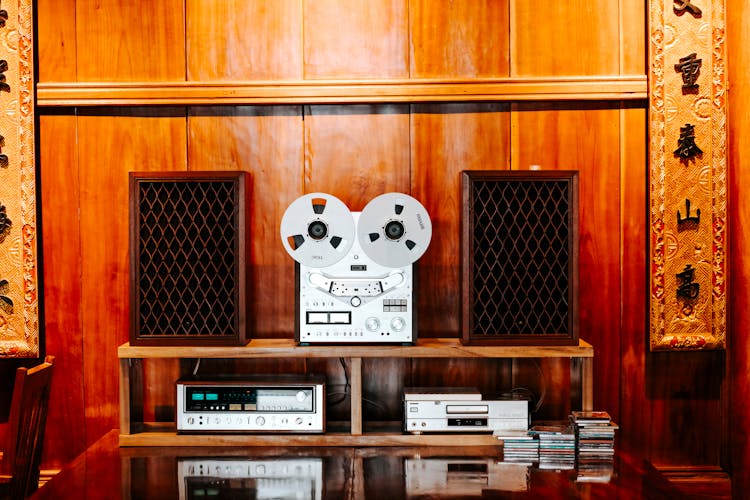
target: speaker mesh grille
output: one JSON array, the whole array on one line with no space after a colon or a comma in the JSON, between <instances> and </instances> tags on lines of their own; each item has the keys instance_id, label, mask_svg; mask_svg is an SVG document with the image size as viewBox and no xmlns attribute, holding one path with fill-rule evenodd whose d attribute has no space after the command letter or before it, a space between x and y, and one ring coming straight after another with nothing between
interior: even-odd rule
<instances>
[{"instance_id":1,"label":"speaker mesh grille","mask_svg":"<svg viewBox=\"0 0 750 500\"><path fill-rule=\"evenodd\" d=\"M474 179L471 185L469 201L471 212L470 231L463 234L470 239L468 243L469 276L468 289L468 307L470 339L478 343L495 339L537 340L543 343L544 337L553 336L560 338L577 339L573 318L572 290L573 248L572 241L576 233L577 216L575 212L570 179L531 179L511 176L503 179Z\"/></svg>"},{"instance_id":2,"label":"speaker mesh grille","mask_svg":"<svg viewBox=\"0 0 750 500\"><path fill-rule=\"evenodd\" d=\"M225 180L142 180L137 183L137 209L135 235L137 239L136 309L137 339L192 340L196 343L206 339L236 343L241 336L238 331L240 309L238 299L240 249L245 247L238 241L244 233L239 226L237 182L233 179Z\"/></svg>"}]
</instances>

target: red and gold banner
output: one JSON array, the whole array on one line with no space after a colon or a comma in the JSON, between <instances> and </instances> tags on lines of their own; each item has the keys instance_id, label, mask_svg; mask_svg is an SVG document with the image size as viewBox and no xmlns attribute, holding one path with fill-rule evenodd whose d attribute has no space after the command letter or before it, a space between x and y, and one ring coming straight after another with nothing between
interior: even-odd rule
<instances>
[{"instance_id":1,"label":"red and gold banner","mask_svg":"<svg viewBox=\"0 0 750 500\"><path fill-rule=\"evenodd\" d=\"M32 21L32 0L0 0L0 357L37 357L39 353L39 329L36 199L34 147L34 95Z\"/></svg>"},{"instance_id":2,"label":"red and gold banner","mask_svg":"<svg viewBox=\"0 0 750 500\"><path fill-rule=\"evenodd\" d=\"M726 279L727 211L725 25L724 0L651 0L650 5L650 66L649 85L650 107L650 344L651 350L672 350L723 349L726 344Z\"/></svg>"}]
</instances>

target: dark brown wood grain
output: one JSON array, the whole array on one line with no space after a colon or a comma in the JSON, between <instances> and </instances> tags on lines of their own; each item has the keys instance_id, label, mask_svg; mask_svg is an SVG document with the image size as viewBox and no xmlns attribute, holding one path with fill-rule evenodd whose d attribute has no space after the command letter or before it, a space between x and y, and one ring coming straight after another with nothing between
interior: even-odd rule
<instances>
[{"instance_id":1,"label":"dark brown wood grain","mask_svg":"<svg viewBox=\"0 0 750 500\"><path fill-rule=\"evenodd\" d=\"M746 425L737 425L737 423L750 421L750 408L747 404L747 397L750 392L750 308L750 261L747 250L750 246L750 208L746 202L750 168L747 153L750 143L750 122L748 118L748 107L750 103L750 81L746 69L750 61L750 8L745 1L729 0L727 8L732 10L727 27L730 63L728 73L730 85L735 89L728 104L729 144L728 156L729 174L729 225L730 229L729 268L731 272L729 283L730 330L728 334L728 351L727 417L723 437L729 444L726 460L732 476L732 493L737 499L750 490L750 434Z\"/></svg>"},{"instance_id":2,"label":"dark brown wood grain","mask_svg":"<svg viewBox=\"0 0 750 500\"><path fill-rule=\"evenodd\" d=\"M647 381L644 365L648 349L647 342L647 283L643 278L647 272L647 260L644 254L644 243L647 239L648 227L646 210L639 208L647 206L647 195L643 188L644 181L647 177L646 166L641 160L646 157L646 145L643 141L647 124L645 110L635 107L626 106L621 113L624 130L624 147L621 152L622 163L633 167L625 169L621 178L621 207L640 207L622 210L620 216L622 254L621 258L620 291L622 298L621 312L620 357L621 368L620 407L620 421L627 422L630 429L628 433L629 439L621 441L623 447L635 447L647 452L651 442L651 407L646 397Z\"/></svg>"},{"instance_id":3,"label":"dark brown wood grain","mask_svg":"<svg viewBox=\"0 0 750 500\"><path fill-rule=\"evenodd\" d=\"M68 168L46 168L41 170L42 228L44 287L45 336L46 352L55 357L56 372L54 389L50 396L49 420L44 451L44 463L51 467L60 467L81 452L87 444L86 437L84 387L85 370L83 360L86 352L83 340L83 318L81 301L82 287L81 273L83 264L80 252L81 234L79 207L80 203L80 185L76 167L78 155L75 136L76 118L68 114L43 116L40 120L39 137L39 161L46 165L63 165Z\"/></svg>"}]
</instances>

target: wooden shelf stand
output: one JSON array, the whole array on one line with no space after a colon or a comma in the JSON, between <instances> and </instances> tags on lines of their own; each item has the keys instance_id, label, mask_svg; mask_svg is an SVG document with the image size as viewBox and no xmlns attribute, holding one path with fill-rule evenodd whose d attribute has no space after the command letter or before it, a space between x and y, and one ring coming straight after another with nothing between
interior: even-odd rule
<instances>
[{"instance_id":1,"label":"wooden shelf stand","mask_svg":"<svg viewBox=\"0 0 750 500\"><path fill-rule=\"evenodd\" d=\"M186 347L176 346L160 347L121 345L118 349L120 372L120 446L280 446L446 446L497 445L498 439L488 434L462 434L458 440L455 435L427 434L420 435L404 434L400 430L371 432L364 429L362 410L362 358L369 358L570 358L571 381L579 382L581 409L593 410L593 346L582 340L575 346L466 346L451 338L422 338L413 346L390 345L376 346L299 346L292 339L253 339L246 346ZM143 422L142 414L143 368L142 359L257 358L283 358L345 358L350 366L351 376L351 415L349 432L328 432L324 434L236 434L178 435L173 426Z\"/></svg>"}]
</instances>

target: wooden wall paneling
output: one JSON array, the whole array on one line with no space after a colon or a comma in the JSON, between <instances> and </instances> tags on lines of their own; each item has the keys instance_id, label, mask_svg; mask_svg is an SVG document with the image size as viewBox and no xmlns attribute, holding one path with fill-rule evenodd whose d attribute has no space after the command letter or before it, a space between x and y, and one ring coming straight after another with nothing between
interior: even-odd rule
<instances>
[{"instance_id":1,"label":"wooden wall paneling","mask_svg":"<svg viewBox=\"0 0 750 500\"><path fill-rule=\"evenodd\" d=\"M508 0L457 0L437 3L432 0L409 0L410 48L410 77L415 78L466 78L509 77L509 9Z\"/></svg>"},{"instance_id":2,"label":"wooden wall paneling","mask_svg":"<svg viewBox=\"0 0 750 500\"><path fill-rule=\"evenodd\" d=\"M620 2L619 18L619 74L628 75L645 75L647 71L647 53L646 44L648 36L647 23L647 17L648 7L645 0L636 3L632 2Z\"/></svg>"},{"instance_id":3,"label":"wooden wall paneling","mask_svg":"<svg viewBox=\"0 0 750 500\"><path fill-rule=\"evenodd\" d=\"M304 193L320 191L328 193L339 198L353 211L361 211L370 200L381 194L392 191L411 194L409 146L409 105L392 104L393 105L304 106L305 125Z\"/></svg>"},{"instance_id":4,"label":"wooden wall paneling","mask_svg":"<svg viewBox=\"0 0 750 500\"><path fill-rule=\"evenodd\" d=\"M460 234L461 202L460 171L465 170L508 169L510 165L510 122L509 105L504 103L447 103L413 105L411 120L411 157L412 171L411 192L427 209L433 225L433 234L430 246L417 264L420 294L418 298L420 336L461 337L459 320L460 302Z\"/></svg>"},{"instance_id":5,"label":"wooden wall paneling","mask_svg":"<svg viewBox=\"0 0 750 500\"><path fill-rule=\"evenodd\" d=\"M747 425L737 424L750 422L750 406L746 403L750 389L750 255L747 251L750 246L750 206L744 201L750 181L750 162L746 156L750 148L750 75L747 70L750 63L750 4L741 0L728 0L726 9L733 14L727 17L728 73L730 88L728 103L729 144L728 153L729 178L730 250L730 268L733 272L729 277L730 316L728 337L729 383L729 411L724 423L730 430L729 449L729 466L732 476L732 490L734 497L740 498L750 490L750 430Z\"/></svg>"},{"instance_id":6,"label":"wooden wall paneling","mask_svg":"<svg viewBox=\"0 0 750 500\"><path fill-rule=\"evenodd\" d=\"M304 180L303 191L299 195L312 192L324 192L340 198L352 211L361 211L368 202L380 194L394 191L411 194L409 151L409 105L304 106L304 131L305 137ZM394 377L403 378L403 361L396 359L380 359L376 370L370 370L364 382L363 391L369 391L371 387L387 386ZM320 373L335 373L337 360L310 360L308 364L311 370ZM380 403L386 408L391 408L394 401Z\"/></svg>"},{"instance_id":7,"label":"wooden wall paneling","mask_svg":"<svg viewBox=\"0 0 750 500\"><path fill-rule=\"evenodd\" d=\"M620 315L620 352L621 360L619 424L621 428L618 445L625 450L648 455L651 431L650 418L650 406L646 397L645 359L647 350L647 259L645 254L648 242L647 187L647 102L621 102L620 118L620 239L621 253L620 292L622 300ZM619 53L621 74L646 74L647 7L643 1L640 8L624 8L624 3L620 4L620 28Z\"/></svg>"},{"instance_id":8,"label":"wooden wall paneling","mask_svg":"<svg viewBox=\"0 0 750 500\"><path fill-rule=\"evenodd\" d=\"M619 15L620 3L609 0L574 0L562 2L531 2L524 0L510 0L511 58L511 76L590 75L617 74L619 69Z\"/></svg>"},{"instance_id":9,"label":"wooden wall paneling","mask_svg":"<svg viewBox=\"0 0 750 500\"><path fill-rule=\"evenodd\" d=\"M596 407L609 411L615 419L619 417L619 380L620 242L619 233L620 213L619 118L618 103L576 102L572 103L530 103L514 104L512 114L512 169L528 169L536 166L544 170L570 169L579 171L579 302L580 336L595 347L594 369L595 373L594 399ZM543 360L543 366L555 366L559 373L553 380L565 380L569 372L560 360ZM567 402L562 398L556 403L562 405ZM548 394L559 392L548 388Z\"/></svg>"},{"instance_id":10,"label":"wooden wall paneling","mask_svg":"<svg viewBox=\"0 0 750 500\"><path fill-rule=\"evenodd\" d=\"M289 205L303 193L303 131L302 108L291 106L257 107L237 106L233 107L194 107L189 109L188 130L188 162L190 170L243 170L249 172L251 185L249 202L250 210L248 237L249 284L248 337L294 337L294 262L284 250L279 234L281 218Z\"/></svg>"},{"instance_id":11,"label":"wooden wall paneling","mask_svg":"<svg viewBox=\"0 0 750 500\"><path fill-rule=\"evenodd\" d=\"M186 153L185 110L180 108L144 108L114 109L105 108L78 113L78 149L80 189L81 239L81 303L83 330L84 397L86 402L87 442L91 443L118 424L118 370L117 347L129 339L128 171L186 170ZM148 387L156 386L162 374L150 372L143 375ZM166 397L156 393L147 396L155 398Z\"/></svg>"},{"instance_id":12,"label":"wooden wall paneling","mask_svg":"<svg viewBox=\"0 0 750 500\"><path fill-rule=\"evenodd\" d=\"M186 27L187 79L203 81L297 79L302 79L302 3L298 0L259 0L251 2L244 0L225 0L218 2L211 0L186 0Z\"/></svg>"},{"instance_id":13,"label":"wooden wall paneling","mask_svg":"<svg viewBox=\"0 0 750 500\"><path fill-rule=\"evenodd\" d=\"M648 325L647 310L647 266L646 251L648 239L647 194L645 188L647 184L647 159L646 144L647 112L643 106L623 104L620 112L621 126L620 241L621 251L620 295L622 299L620 315L620 352L621 362L619 423L622 429L620 442L623 449L647 454L650 446L653 429L650 424L651 408L646 396L646 387L650 382L646 380L645 363L647 352Z\"/></svg>"},{"instance_id":14,"label":"wooden wall paneling","mask_svg":"<svg viewBox=\"0 0 750 500\"><path fill-rule=\"evenodd\" d=\"M67 114L42 115L39 121L39 161L48 168L40 169L41 220L42 224L43 286L45 313L45 346L47 354L55 356L55 375L50 400L48 420L50 424L45 437L45 465L59 469L86 448L86 430L84 424L83 324L80 299L82 290L80 277L82 266L80 251L81 236L78 206L80 193L77 167L76 130L76 118L70 109ZM68 168L54 168L55 165L63 165Z\"/></svg>"},{"instance_id":15,"label":"wooden wall paneling","mask_svg":"<svg viewBox=\"0 0 750 500\"><path fill-rule=\"evenodd\" d=\"M135 4L129 0L77 0L75 5L76 19L77 81L156 81L185 80L184 0L164 0L156 2L139 2Z\"/></svg>"},{"instance_id":16,"label":"wooden wall paneling","mask_svg":"<svg viewBox=\"0 0 750 500\"><path fill-rule=\"evenodd\" d=\"M646 370L647 394L651 408L650 431L651 448L649 452L650 461L660 470L693 465L719 466L723 443L720 438L723 418L721 395L721 385L725 375L726 365L723 351L692 352L668 353L652 352L647 356Z\"/></svg>"},{"instance_id":17,"label":"wooden wall paneling","mask_svg":"<svg viewBox=\"0 0 750 500\"><path fill-rule=\"evenodd\" d=\"M336 0L303 0L304 77L312 79L323 78L405 78L409 76L408 45L408 0L354 0L347 2Z\"/></svg>"},{"instance_id":18,"label":"wooden wall paneling","mask_svg":"<svg viewBox=\"0 0 750 500\"><path fill-rule=\"evenodd\" d=\"M411 383L409 374L413 361L406 359L369 358L362 360L362 413L365 424L369 422L386 422L401 421L403 417L403 389Z\"/></svg>"},{"instance_id":19,"label":"wooden wall paneling","mask_svg":"<svg viewBox=\"0 0 750 500\"><path fill-rule=\"evenodd\" d=\"M71 82L76 80L76 21L75 17L76 7L76 0L37 0L36 5L37 18L36 43L38 60L37 67L37 75L38 81L66 81Z\"/></svg>"}]
</instances>

